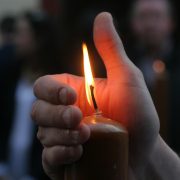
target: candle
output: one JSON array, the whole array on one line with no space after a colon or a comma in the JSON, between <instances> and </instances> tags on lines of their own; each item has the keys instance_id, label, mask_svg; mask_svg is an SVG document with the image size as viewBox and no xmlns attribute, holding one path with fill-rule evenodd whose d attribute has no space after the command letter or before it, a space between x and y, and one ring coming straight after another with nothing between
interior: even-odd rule
<instances>
[{"instance_id":1,"label":"candle","mask_svg":"<svg viewBox=\"0 0 180 180\"><path fill-rule=\"evenodd\" d=\"M128 162L128 134L125 128L119 123L113 120L103 117L101 113L98 108L94 94L95 90L95 85L91 70L87 48L85 44L83 44L84 63L85 81L85 87L86 91L87 99L90 105L93 106L96 111L94 115L83 118L83 122L89 126L91 131L91 135L89 139L83 146L83 154L80 160L74 164L66 166L65 175L65 180L127 180Z\"/></svg>"}]
</instances>

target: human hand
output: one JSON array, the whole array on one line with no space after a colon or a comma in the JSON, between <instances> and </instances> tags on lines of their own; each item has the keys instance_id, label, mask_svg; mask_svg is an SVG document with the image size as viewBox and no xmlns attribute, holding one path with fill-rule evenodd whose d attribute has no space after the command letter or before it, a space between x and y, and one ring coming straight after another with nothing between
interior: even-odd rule
<instances>
[{"instance_id":1,"label":"human hand","mask_svg":"<svg viewBox=\"0 0 180 180\"><path fill-rule=\"evenodd\" d=\"M126 54L121 41L114 27L111 15L107 13L101 13L96 18L94 24L94 41L97 49L102 58L107 70L107 79L95 79L96 93L95 94L98 106L105 116L117 121L118 121L126 127L129 133L129 167L132 173L130 179L136 178L139 170L142 171L142 167L146 164L146 160L153 150L153 148L158 138L159 130L159 120L154 106L144 81L142 73L139 70L129 59ZM92 109L86 100L84 78L62 73L61 75L46 76L39 79L35 84L34 88L35 94L39 100L35 103L32 114L33 118L39 126L38 138L39 138L44 147L43 154L43 165L46 172L52 180L63 179L63 168L65 164L73 162L80 158L83 150L81 145L89 138L90 132L89 128L82 123L81 124L82 115L89 115L92 113Z\"/></svg>"}]
</instances>

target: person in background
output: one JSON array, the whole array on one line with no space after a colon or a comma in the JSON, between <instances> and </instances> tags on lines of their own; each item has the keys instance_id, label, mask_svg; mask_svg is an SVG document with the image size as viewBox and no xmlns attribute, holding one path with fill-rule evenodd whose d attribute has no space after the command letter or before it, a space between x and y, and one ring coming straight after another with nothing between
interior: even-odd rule
<instances>
[{"instance_id":1,"label":"person in background","mask_svg":"<svg viewBox=\"0 0 180 180\"><path fill-rule=\"evenodd\" d=\"M171 56L174 52L174 42L173 38L174 26L174 22L172 14L172 8L168 0L154 0L150 1L146 0L136 0L133 5L131 11L130 27L133 35L134 40L133 47L133 54L136 54L134 60L138 65L142 71L145 77L146 82L149 88L153 88L154 83L156 79L155 72L153 68L153 63L158 59L162 61L169 70L171 65L176 61Z\"/></svg>"},{"instance_id":2,"label":"person in background","mask_svg":"<svg viewBox=\"0 0 180 180\"><path fill-rule=\"evenodd\" d=\"M14 86L14 82L16 82L16 78L19 72L19 68L20 68L19 64L15 60L15 41L14 43L15 35L15 26L16 20L14 17L10 16L5 16L5 17L1 19L0 26L0 35L1 39L0 46L0 92L1 111L6 111L6 114L2 113L0 113L0 120L5 119L9 119L9 116L11 113L10 109L5 109L6 105L10 103L11 99L9 95ZM2 163L0 163L0 174L4 174L7 170L7 166L6 165ZM4 159L3 155L5 154L5 149L1 148L0 149L0 154L1 160L0 162ZM0 125L1 132L3 131L1 130L8 128L6 125L8 123L4 123ZM1 137L0 146L1 147L6 143L6 139L2 138ZM3 133L0 134L3 136Z\"/></svg>"},{"instance_id":3,"label":"person in background","mask_svg":"<svg viewBox=\"0 0 180 180\"><path fill-rule=\"evenodd\" d=\"M173 8L168 0L136 0L132 6L130 18L130 26L133 37L129 43L130 45L127 46L127 50L130 57L143 73L145 80L150 91L156 106L158 113L160 117L161 125L161 134L164 138L171 146L175 151L180 152L180 143L175 138L180 135L178 129L180 125L178 122L179 117L178 113L177 108L180 104L177 91L180 87L180 82L177 74L179 67L179 48L177 43L174 39L175 21L173 15Z\"/></svg>"},{"instance_id":4,"label":"person in background","mask_svg":"<svg viewBox=\"0 0 180 180\"><path fill-rule=\"evenodd\" d=\"M18 19L16 25L16 34L15 38L17 59L21 64L21 70L14 87L6 98L11 97L9 102L2 110L1 114L6 114L2 117L7 117L6 113L10 111L13 112L8 117L1 119L0 130L0 142L5 142L1 146L2 151L0 161L7 165L9 174L11 179L17 180L33 178L40 179L44 179L48 178L44 174L41 167L41 158L40 154L42 148L36 139L36 128L31 121L30 113L32 104L34 102L35 98L33 94L33 84L35 79L45 74L53 74L58 72L62 72L61 67L58 32L56 32L56 28L53 22L47 15L41 12L35 13L27 13ZM3 74L4 78L9 74Z\"/></svg>"},{"instance_id":5,"label":"person in background","mask_svg":"<svg viewBox=\"0 0 180 180\"><path fill-rule=\"evenodd\" d=\"M14 44L15 26L15 21L16 21L14 17L8 16L6 16L1 20L0 25L0 35L1 39L0 46L0 61L1 67L3 67L7 66L7 64L11 65L11 60L15 58L13 57L14 53ZM3 70L2 68L1 70Z\"/></svg>"},{"instance_id":6,"label":"person in background","mask_svg":"<svg viewBox=\"0 0 180 180\"><path fill-rule=\"evenodd\" d=\"M14 43L15 35L15 27L16 19L12 16L6 16L1 20L0 25L0 40L1 38L0 47L0 81L1 93L2 91L4 92L8 90L6 89L4 89L5 86L12 84L13 80L15 79L11 78L13 79L8 78L11 76L15 76L15 71L17 72L18 65L15 61L15 41ZM6 77L6 80L3 76L4 72L8 72L9 76L9 77ZM3 98L2 96L1 98Z\"/></svg>"}]
</instances>

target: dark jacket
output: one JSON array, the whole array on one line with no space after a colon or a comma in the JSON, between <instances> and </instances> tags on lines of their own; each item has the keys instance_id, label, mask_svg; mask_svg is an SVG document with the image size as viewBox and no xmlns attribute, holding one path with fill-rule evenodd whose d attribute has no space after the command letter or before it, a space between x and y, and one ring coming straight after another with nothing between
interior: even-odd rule
<instances>
[{"instance_id":1,"label":"dark jacket","mask_svg":"<svg viewBox=\"0 0 180 180\"><path fill-rule=\"evenodd\" d=\"M20 72L21 66L19 62L15 60L14 51L13 47L9 47L4 49L0 49L0 102L1 106L0 111L0 162L7 162L8 158L8 147L10 135L11 134L14 117L15 107L16 109L15 100L15 93L18 80L20 76ZM43 172L42 163L41 159L42 147L38 140L37 141L36 134L37 128L36 128L34 133L34 137L32 146L31 151L30 164L29 175L31 175L35 177L40 180L44 180L49 179Z\"/></svg>"}]
</instances>

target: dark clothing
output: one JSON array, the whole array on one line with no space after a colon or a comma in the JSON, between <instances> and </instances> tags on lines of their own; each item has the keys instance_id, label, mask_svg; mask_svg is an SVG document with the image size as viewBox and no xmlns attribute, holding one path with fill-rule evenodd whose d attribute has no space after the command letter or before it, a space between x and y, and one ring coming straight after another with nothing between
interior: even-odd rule
<instances>
[{"instance_id":1,"label":"dark clothing","mask_svg":"<svg viewBox=\"0 0 180 180\"><path fill-rule=\"evenodd\" d=\"M168 136L167 141L170 146L174 150L179 153L180 151L180 142L178 138L179 136L180 138L180 116L179 112L180 102L180 56L180 49L179 47L176 43L173 47L173 44L170 49L167 51L165 51L154 56L154 59L162 60L165 64L167 73L169 77L168 81L167 79L168 85L169 99L168 108L169 112L168 113L164 111L165 114L169 114L167 128L168 126ZM145 62L142 61L146 61L148 56L146 50L145 52L143 48L137 48L137 43L136 46L128 47L127 48L127 53L132 61L143 71L141 64ZM158 99L162 102L158 102L158 104L162 104L161 107L163 107L163 102L165 97L163 97L163 92L161 91L164 91L163 87L157 86L159 87L159 91L160 97L162 94L162 98ZM145 75L145 80L152 95L153 97L153 85L149 84L149 82L147 82L147 78ZM155 103L157 110L158 108L156 102L157 99L153 99ZM159 120L162 121L162 119Z\"/></svg>"},{"instance_id":2,"label":"dark clothing","mask_svg":"<svg viewBox=\"0 0 180 180\"><path fill-rule=\"evenodd\" d=\"M10 134L11 130L11 119L13 118L14 112L14 93L17 80L17 79L19 75L19 68L15 61L14 46L12 45L4 45L0 50L0 100L1 104L0 115L0 136L1 140L0 141L0 161L5 161L7 158L7 149L6 149L8 141L8 134Z\"/></svg>"},{"instance_id":3,"label":"dark clothing","mask_svg":"<svg viewBox=\"0 0 180 180\"><path fill-rule=\"evenodd\" d=\"M171 104L172 102L171 108L171 112L172 116L170 125L170 133L171 137L170 141L170 145L174 151L175 150L178 154L180 151L180 138L179 140L180 134L180 109L179 111L180 103L180 68L178 68L171 76L171 93L172 99ZM180 66L178 66L176 67L180 67Z\"/></svg>"},{"instance_id":4,"label":"dark clothing","mask_svg":"<svg viewBox=\"0 0 180 180\"><path fill-rule=\"evenodd\" d=\"M0 163L3 162L7 163L8 159L8 155L9 151L8 149L10 136L12 129L14 117L15 109L16 108L15 99L16 86L20 76L21 68L20 62L16 61L15 58L14 47L12 46L7 46L0 49L0 100L1 104L0 113ZM49 179L45 174L43 171L42 166L41 155L42 151L42 147L36 137L36 134L37 128L34 133L34 138L31 150L30 164L29 175L35 177L40 180L44 180Z\"/></svg>"}]
</instances>

